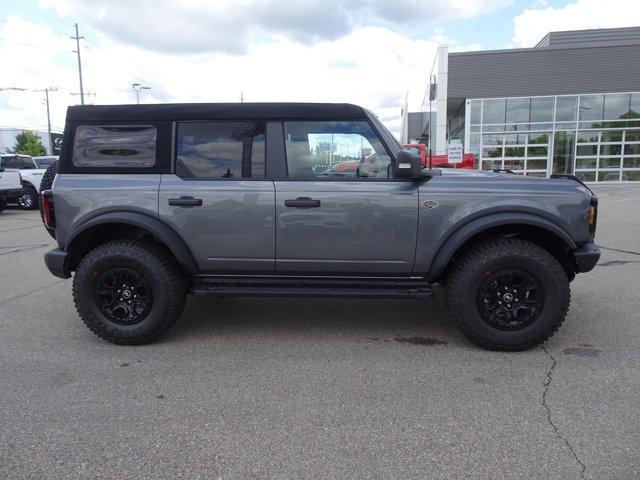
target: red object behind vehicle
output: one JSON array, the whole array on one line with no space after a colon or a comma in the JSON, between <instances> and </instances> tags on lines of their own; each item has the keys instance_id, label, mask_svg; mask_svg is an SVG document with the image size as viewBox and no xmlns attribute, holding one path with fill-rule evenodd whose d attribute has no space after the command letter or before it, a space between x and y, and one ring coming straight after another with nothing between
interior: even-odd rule
<instances>
[{"instance_id":1,"label":"red object behind vehicle","mask_svg":"<svg viewBox=\"0 0 640 480\"><path fill-rule=\"evenodd\" d=\"M441 167L442 168L463 168L472 169L474 168L475 158L474 154L468 153L463 155L463 158L462 162L454 164L448 163L448 155L432 155L431 160L431 166L435 168ZM422 163L425 167L429 167L429 155L425 144L403 144L403 147L408 150L417 150L421 159Z\"/></svg>"}]
</instances>

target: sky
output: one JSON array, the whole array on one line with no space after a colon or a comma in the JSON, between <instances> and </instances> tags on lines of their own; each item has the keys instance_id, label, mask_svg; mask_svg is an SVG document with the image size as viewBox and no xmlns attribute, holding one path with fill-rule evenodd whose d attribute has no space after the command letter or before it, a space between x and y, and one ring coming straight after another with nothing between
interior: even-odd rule
<instances>
[{"instance_id":1,"label":"sky","mask_svg":"<svg viewBox=\"0 0 640 480\"><path fill-rule=\"evenodd\" d=\"M242 95L245 101L299 101L356 103L374 111L392 132L399 134L400 112L407 94L410 110L419 110L438 45L448 45L451 51L533 47L548 31L611 27L640 26L640 0L273 0L111 0L0 0L0 126L46 130L46 110L43 93L31 90L58 89L50 93L51 120L54 131L62 131L67 105L79 104L79 86L73 24L79 24L84 88L86 103L105 104L135 103L134 82L151 88L141 92L141 103L182 102L237 102ZM27 91L3 90L10 87L31 89Z\"/></svg>"}]
</instances>

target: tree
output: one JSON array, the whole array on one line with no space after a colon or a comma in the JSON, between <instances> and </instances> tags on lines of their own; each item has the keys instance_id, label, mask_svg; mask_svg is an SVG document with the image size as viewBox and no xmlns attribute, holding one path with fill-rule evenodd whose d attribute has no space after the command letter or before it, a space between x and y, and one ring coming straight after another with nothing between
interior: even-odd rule
<instances>
[{"instance_id":1,"label":"tree","mask_svg":"<svg viewBox=\"0 0 640 480\"><path fill-rule=\"evenodd\" d=\"M32 156L42 156L47 154L45 147L40 138L34 131L24 131L16 136L16 142L11 152L11 153L22 154Z\"/></svg>"}]
</instances>

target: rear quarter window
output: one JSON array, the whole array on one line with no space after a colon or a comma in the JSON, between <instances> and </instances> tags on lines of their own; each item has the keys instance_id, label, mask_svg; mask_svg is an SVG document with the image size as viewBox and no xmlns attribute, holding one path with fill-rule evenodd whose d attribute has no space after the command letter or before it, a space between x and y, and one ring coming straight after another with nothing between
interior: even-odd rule
<instances>
[{"instance_id":1,"label":"rear quarter window","mask_svg":"<svg viewBox=\"0 0 640 480\"><path fill-rule=\"evenodd\" d=\"M152 168L156 163L157 128L152 125L81 125L76 128L74 142L72 162L75 167L114 168Z\"/></svg>"}]
</instances>

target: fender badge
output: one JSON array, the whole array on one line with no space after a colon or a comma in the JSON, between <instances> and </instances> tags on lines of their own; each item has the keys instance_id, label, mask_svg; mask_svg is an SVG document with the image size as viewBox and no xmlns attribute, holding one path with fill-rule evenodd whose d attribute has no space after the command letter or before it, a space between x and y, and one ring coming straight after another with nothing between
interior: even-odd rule
<instances>
[{"instance_id":1,"label":"fender badge","mask_svg":"<svg viewBox=\"0 0 640 480\"><path fill-rule=\"evenodd\" d=\"M422 206L431 209L436 208L439 206L439 202L431 199L427 199L422 202Z\"/></svg>"}]
</instances>

